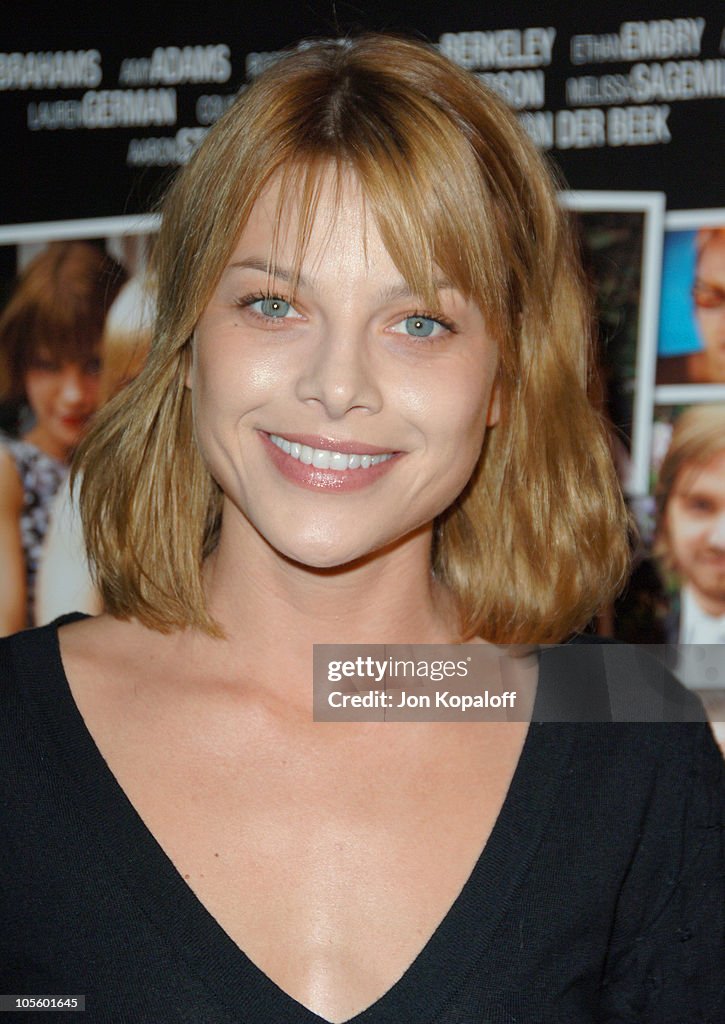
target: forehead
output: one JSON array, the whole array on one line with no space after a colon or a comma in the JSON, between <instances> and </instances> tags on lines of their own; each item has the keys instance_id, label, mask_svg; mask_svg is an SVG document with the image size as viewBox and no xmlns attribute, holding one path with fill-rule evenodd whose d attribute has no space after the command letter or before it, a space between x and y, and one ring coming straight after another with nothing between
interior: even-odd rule
<instances>
[{"instance_id":1,"label":"forehead","mask_svg":"<svg viewBox=\"0 0 725 1024\"><path fill-rule=\"evenodd\" d=\"M707 494L725 499L725 449L705 463L685 463L680 470L675 481L674 494L685 496L695 493L700 494Z\"/></svg>"},{"instance_id":2,"label":"forehead","mask_svg":"<svg viewBox=\"0 0 725 1024\"><path fill-rule=\"evenodd\" d=\"M710 280L725 282L725 231L720 231L706 243L700 254L698 265L698 274Z\"/></svg>"},{"instance_id":3,"label":"forehead","mask_svg":"<svg viewBox=\"0 0 725 1024\"><path fill-rule=\"evenodd\" d=\"M365 277L391 288L403 288L421 298L425 303L435 305L441 285L456 289L464 298L472 298L482 306L466 275L461 274L460 254L466 250L459 233L455 245L456 261L448 258L450 246L437 247L437 233L425 210L393 193L380 196L376 181L369 181L349 165L340 165L331 160L320 164L285 166L274 175L256 200L227 261L228 267L251 261L254 266L290 281L293 294L297 285L321 271L346 275L347 280L357 282Z\"/></svg>"},{"instance_id":4,"label":"forehead","mask_svg":"<svg viewBox=\"0 0 725 1024\"><path fill-rule=\"evenodd\" d=\"M381 246L374 218L369 218L365 196L358 180L351 172L336 173L330 169L304 179L277 173L261 192L239 237L236 248L258 248L268 258L270 270L278 258L284 257L286 264L292 259L299 263L318 260L329 250L351 249L361 241L366 245Z\"/></svg>"}]
</instances>

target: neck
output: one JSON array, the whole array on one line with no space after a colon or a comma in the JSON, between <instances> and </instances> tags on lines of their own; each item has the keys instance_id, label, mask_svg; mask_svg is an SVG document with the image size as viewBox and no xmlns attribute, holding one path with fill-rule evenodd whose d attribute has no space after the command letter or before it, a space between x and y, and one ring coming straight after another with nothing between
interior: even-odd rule
<instances>
[{"instance_id":1,"label":"neck","mask_svg":"<svg viewBox=\"0 0 725 1024\"><path fill-rule=\"evenodd\" d=\"M430 568L432 529L429 525L387 548L350 565L333 569L313 569L285 559L251 528L232 538L223 530L218 547L206 563L205 578L210 612L226 633L222 643L225 658L242 665L257 680L279 687L279 680L299 678L309 687L313 644L380 643L450 643L459 640L453 601L444 588L433 579Z\"/></svg>"},{"instance_id":2,"label":"neck","mask_svg":"<svg viewBox=\"0 0 725 1024\"><path fill-rule=\"evenodd\" d=\"M700 609L703 612L710 617L717 618L725 616L725 599L721 599L704 593L700 590L688 584L688 589L694 602Z\"/></svg>"},{"instance_id":3,"label":"neck","mask_svg":"<svg viewBox=\"0 0 725 1024\"><path fill-rule=\"evenodd\" d=\"M41 451L60 462L70 463L72 450L52 440L41 427L37 425L23 435L23 440L32 444Z\"/></svg>"}]
</instances>

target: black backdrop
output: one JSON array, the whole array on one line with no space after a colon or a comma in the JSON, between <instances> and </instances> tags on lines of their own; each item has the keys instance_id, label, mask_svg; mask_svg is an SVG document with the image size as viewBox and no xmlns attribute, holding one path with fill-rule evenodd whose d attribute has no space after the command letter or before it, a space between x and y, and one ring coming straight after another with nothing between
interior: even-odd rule
<instances>
[{"instance_id":1,"label":"black backdrop","mask_svg":"<svg viewBox=\"0 0 725 1024\"><path fill-rule=\"evenodd\" d=\"M650 556L654 529L653 481L677 416L690 404L725 400L725 382L659 388L655 383L660 290L685 296L679 328L693 329L689 292L694 267L685 264L674 284L663 270L662 244L682 231L691 257L697 228L725 224L721 184L725 88L725 11L715 0L613 0L599 4L513 2L396 0L215 0L192 3L149 0L144 10L139 3L74 0L69 4L4 0L0 28L0 121L3 131L0 232L0 306L10 292L19 266L52 237L82 237L109 246L131 228L127 222L67 223L152 210L171 175L238 90L272 54L303 39L373 30L394 30L429 40L504 91L573 190L592 193L564 198L576 212L583 253L597 302L603 396L618 439L618 465L626 490L633 496L642 534L641 557ZM676 580L664 596L655 568L645 559L651 575L631 588L631 603L612 619L611 629L622 638L652 642L677 605ZM657 633L642 624L641 607L653 609ZM663 219L663 197L668 211L681 211Z\"/></svg>"},{"instance_id":2,"label":"black backdrop","mask_svg":"<svg viewBox=\"0 0 725 1024\"><path fill-rule=\"evenodd\" d=\"M0 224L114 215L148 210L171 172L226 98L245 82L247 54L273 52L304 37L337 34L364 29L400 30L438 43L444 34L453 34L456 48L477 39L456 34L544 28L556 29L550 64L538 53L521 54L518 45L537 47L537 33L503 35L493 63L479 54L478 70L509 74L498 85L523 89L517 100L537 118L570 185L577 189L663 190L670 210L721 206L723 99L725 95L725 22L721 3L631 0L627 3L488 3L457 0L433 6L407 0L310 0L303 2L252 0L186 4L159 0L147 4L74 2L68 5L5 0L0 37L0 115L4 137ZM174 81L183 47L228 47L230 72L226 81ZM65 53L98 52L85 83L51 84L37 77L41 57L9 60L4 54L54 54L56 74ZM160 93L175 112L174 123L64 127L57 124L84 118L86 125L116 119L119 103L135 104L135 120L153 119ZM164 54L166 81L133 81L141 65L127 63L170 47ZM616 102L602 102L602 90L615 90ZM145 90L145 95L119 98L118 92ZM630 88L634 72L634 96L621 100L622 91ZM590 60L593 44L606 59ZM198 64L180 77L199 75ZM100 69L100 81L93 80L93 68Z\"/></svg>"}]
</instances>

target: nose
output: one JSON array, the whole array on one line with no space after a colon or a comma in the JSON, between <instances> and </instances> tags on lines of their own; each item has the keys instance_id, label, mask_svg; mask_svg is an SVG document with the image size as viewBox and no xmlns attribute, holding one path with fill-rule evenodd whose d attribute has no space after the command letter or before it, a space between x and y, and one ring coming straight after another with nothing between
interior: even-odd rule
<instances>
[{"instance_id":1,"label":"nose","mask_svg":"<svg viewBox=\"0 0 725 1024\"><path fill-rule=\"evenodd\" d=\"M60 393L61 399L65 406L74 409L85 405L88 399L88 387L82 367L74 363L69 363L62 368L60 384Z\"/></svg>"},{"instance_id":2,"label":"nose","mask_svg":"<svg viewBox=\"0 0 725 1024\"><path fill-rule=\"evenodd\" d=\"M318 404L330 419L339 419L355 409L367 414L379 411L382 403L382 396L372 354L364 336L342 326L330 326L319 337L313 351L306 353L308 357L299 376L296 389L297 397L307 404Z\"/></svg>"}]
</instances>

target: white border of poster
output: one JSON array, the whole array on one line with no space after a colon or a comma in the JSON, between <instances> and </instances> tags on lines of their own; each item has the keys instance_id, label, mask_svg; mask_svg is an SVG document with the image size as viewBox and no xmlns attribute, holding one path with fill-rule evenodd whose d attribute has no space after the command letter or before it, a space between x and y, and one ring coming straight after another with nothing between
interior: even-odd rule
<instances>
[{"instance_id":1,"label":"white border of poster","mask_svg":"<svg viewBox=\"0 0 725 1024\"><path fill-rule=\"evenodd\" d=\"M587 212L642 212L644 216L642 263L638 327L632 436L632 467L628 490L632 496L646 495L649 491L649 475L655 368L657 355L657 343L662 259L666 196L664 192L610 191L572 191L560 192L560 201L567 210Z\"/></svg>"},{"instance_id":2,"label":"white border of poster","mask_svg":"<svg viewBox=\"0 0 725 1024\"><path fill-rule=\"evenodd\" d=\"M0 245L51 242L49 241L100 238L156 233L160 225L160 217L156 215L136 215L31 223L0 226Z\"/></svg>"}]
</instances>

